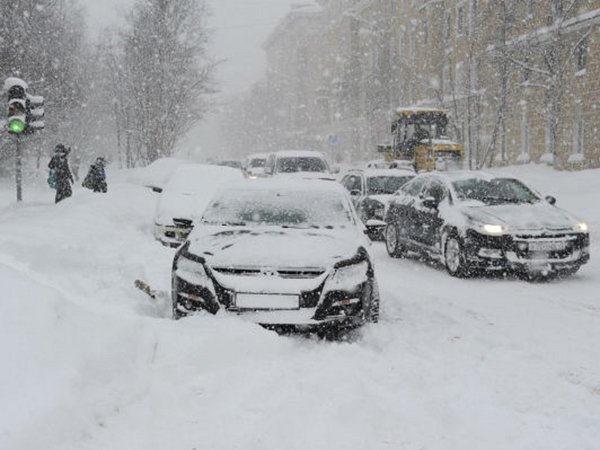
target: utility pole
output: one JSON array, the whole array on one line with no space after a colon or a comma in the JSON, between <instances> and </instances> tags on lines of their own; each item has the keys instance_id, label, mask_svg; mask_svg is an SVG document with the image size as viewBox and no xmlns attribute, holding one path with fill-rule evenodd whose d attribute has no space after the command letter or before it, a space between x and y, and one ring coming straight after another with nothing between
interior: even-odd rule
<instances>
[{"instance_id":1,"label":"utility pole","mask_svg":"<svg viewBox=\"0 0 600 450\"><path fill-rule=\"evenodd\" d=\"M15 137L16 147L15 179L16 183L16 188L17 202L22 202L22 160L21 141L20 136L16 135Z\"/></svg>"}]
</instances>

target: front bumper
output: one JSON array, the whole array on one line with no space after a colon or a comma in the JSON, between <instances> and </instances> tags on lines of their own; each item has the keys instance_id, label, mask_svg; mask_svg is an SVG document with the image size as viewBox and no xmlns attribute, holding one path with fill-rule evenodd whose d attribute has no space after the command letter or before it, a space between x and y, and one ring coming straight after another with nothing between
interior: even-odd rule
<instances>
[{"instance_id":1,"label":"front bumper","mask_svg":"<svg viewBox=\"0 0 600 450\"><path fill-rule=\"evenodd\" d=\"M585 233L570 232L553 234L520 234L496 236L487 236L469 229L465 241L465 256L470 267L489 270L511 270L519 272L553 272L576 269L589 261L589 234Z\"/></svg>"},{"instance_id":2,"label":"front bumper","mask_svg":"<svg viewBox=\"0 0 600 450\"><path fill-rule=\"evenodd\" d=\"M340 291L332 291L324 292L324 281L315 289L296 292L299 297L299 307L295 309L242 309L236 305L236 292L221 285L214 276L209 275L203 282L191 282L180 277L174 272L172 279L172 299L175 316L184 316L194 311L205 310L214 314L223 309L239 316L243 319L259 324L265 328L283 332L293 331L304 332L310 332L331 329L351 328L359 326L365 323L364 307L371 301L373 292L373 278L369 279L352 292Z\"/></svg>"}]
</instances>

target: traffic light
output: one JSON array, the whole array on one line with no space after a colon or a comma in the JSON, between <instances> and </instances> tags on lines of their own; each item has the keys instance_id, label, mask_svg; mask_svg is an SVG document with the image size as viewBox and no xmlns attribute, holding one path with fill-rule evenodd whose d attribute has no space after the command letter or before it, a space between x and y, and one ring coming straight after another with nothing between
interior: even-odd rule
<instances>
[{"instance_id":1,"label":"traffic light","mask_svg":"<svg viewBox=\"0 0 600 450\"><path fill-rule=\"evenodd\" d=\"M27 85L21 80L14 78L8 79L5 85L8 95L8 129L11 134L22 134L26 127L26 91Z\"/></svg>"},{"instance_id":2,"label":"traffic light","mask_svg":"<svg viewBox=\"0 0 600 450\"><path fill-rule=\"evenodd\" d=\"M44 128L44 97L27 94L26 99L26 132L31 133L38 131Z\"/></svg>"}]
</instances>

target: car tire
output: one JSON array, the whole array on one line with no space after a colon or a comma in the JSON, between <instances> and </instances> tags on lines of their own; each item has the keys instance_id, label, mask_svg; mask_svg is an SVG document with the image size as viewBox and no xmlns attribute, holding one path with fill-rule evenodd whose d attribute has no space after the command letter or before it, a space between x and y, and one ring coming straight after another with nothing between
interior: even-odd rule
<instances>
[{"instance_id":1,"label":"car tire","mask_svg":"<svg viewBox=\"0 0 600 450\"><path fill-rule=\"evenodd\" d=\"M452 234L447 237L444 246L444 262L447 272L451 275L458 278L464 278L469 275L469 271L463 247L460 240L456 234Z\"/></svg>"},{"instance_id":2,"label":"car tire","mask_svg":"<svg viewBox=\"0 0 600 450\"><path fill-rule=\"evenodd\" d=\"M380 302L379 297L374 297L371 302L371 304L369 308L369 313L367 319L368 323L378 323L379 321L379 306Z\"/></svg>"},{"instance_id":3,"label":"car tire","mask_svg":"<svg viewBox=\"0 0 600 450\"><path fill-rule=\"evenodd\" d=\"M367 312L366 310L366 315L365 320L369 323L378 323L379 319L379 311L380 303L379 288L376 280L373 280L371 292L371 298Z\"/></svg>"},{"instance_id":4,"label":"car tire","mask_svg":"<svg viewBox=\"0 0 600 450\"><path fill-rule=\"evenodd\" d=\"M394 258L398 258L402 257L404 253L404 249L399 239L399 234L397 226L393 223L388 223L385 229L385 239L386 249L389 255Z\"/></svg>"}]
</instances>

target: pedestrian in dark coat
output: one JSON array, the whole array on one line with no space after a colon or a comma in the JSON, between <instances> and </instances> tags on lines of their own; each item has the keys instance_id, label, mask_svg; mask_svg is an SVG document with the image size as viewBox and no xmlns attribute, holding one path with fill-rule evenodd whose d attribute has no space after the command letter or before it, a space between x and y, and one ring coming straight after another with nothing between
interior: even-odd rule
<instances>
[{"instance_id":1,"label":"pedestrian in dark coat","mask_svg":"<svg viewBox=\"0 0 600 450\"><path fill-rule=\"evenodd\" d=\"M47 167L55 172L56 180L56 187L55 204L62 200L71 196L72 192L71 183L73 183L73 177L68 162L67 157L70 151L64 145L58 144L55 148L55 153Z\"/></svg>"},{"instance_id":2,"label":"pedestrian in dark coat","mask_svg":"<svg viewBox=\"0 0 600 450\"><path fill-rule=\"evenodd\" d=\"M82 184L82 186L92 190L95 192L107 193L107 184L105 170L106 160L102 157L98 157L95 162L95 163L91 165L89 170Z\"/></svg>"}]
</instances>

